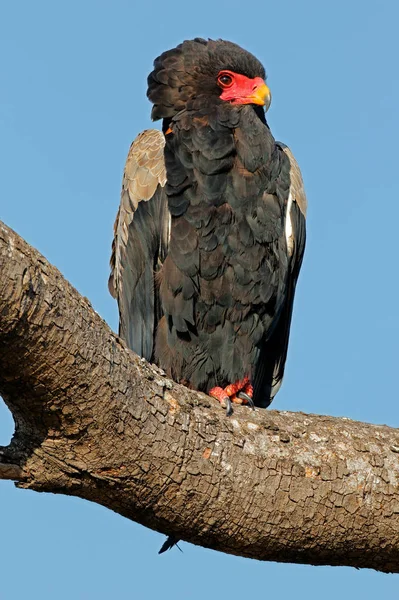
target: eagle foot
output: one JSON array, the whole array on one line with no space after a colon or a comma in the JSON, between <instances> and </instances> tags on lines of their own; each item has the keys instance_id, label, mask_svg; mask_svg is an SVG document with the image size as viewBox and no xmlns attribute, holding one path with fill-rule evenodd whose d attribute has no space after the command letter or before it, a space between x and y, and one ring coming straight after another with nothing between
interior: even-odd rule
<instances>
[{"instance_id":1,"label":"eagle foot","mask_svg":"<svg viewBox=\"0 0 399 600\"><path fill-rule=\"evenodd\" d=\"M247 394L246 392L242 391L240 391L237 395L237 397L241 399L253 409L251 410L255 410L255 406L252 397Z\"/></svg>"},{"instance_id":2,"label":"eagle foot","mask_svg":"<svg viewBox=\"0 0 399 600\"><path fill-rule=\"evenodd\" d=\"M232 403L243 404L247 404L254 410L254 405L252 397L253 393L253 388L247 376L245 378L227 386L224 388L217 386L213 388L208 392L210 396L218 400L222 406L226 408L226 416L230 416L233 412Z\"/></svg>"}]
</instances>

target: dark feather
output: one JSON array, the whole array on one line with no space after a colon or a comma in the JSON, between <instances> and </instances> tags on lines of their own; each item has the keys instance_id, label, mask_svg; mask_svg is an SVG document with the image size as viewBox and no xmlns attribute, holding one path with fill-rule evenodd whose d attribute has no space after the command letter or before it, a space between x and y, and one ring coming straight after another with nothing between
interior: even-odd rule
<instances>
[{"instance_id":1,"label":"dark feather","mask_svg":"<svg viewBox=\"0 0 399 600\"><path fill-rule=\"evenodd\" d=\"M292 227L292 235L293 245L289 262L289 270L286 285L285 299L276 325L269 339L265 340L262 347L254 379L254 398L258 405L267 408L280 388L283 379L287 355L290 329L296 285L302 263L306 239L306 228L305 224L307 204L301 173L294 157L289 149L285 145L278 143L289 159L292 203L290 214Z\"/></svg>"},{"instance_id":2,"label":"dark feather","mask_svg":"<svg viewBox=\"0 0 399 600\"><path fill-rule=\"evenodd\" d=\"M182 551L178 544L179 540L175 536L171 535L172 536L168 536L158 552L158 554L161 554L168 550L172 549L175 545L182 553Z\"/></svg>"}]
</instances>

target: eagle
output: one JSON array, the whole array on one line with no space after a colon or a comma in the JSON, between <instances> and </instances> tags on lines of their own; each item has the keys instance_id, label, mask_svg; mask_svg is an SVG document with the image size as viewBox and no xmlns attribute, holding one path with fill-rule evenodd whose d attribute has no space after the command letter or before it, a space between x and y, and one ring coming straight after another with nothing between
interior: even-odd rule
<instances>
[{"instance_id":1,"label":"eagle","mask_svg":"<svg viewBox=\"0 0 399 600\"><path fill-rule=\"evenodd\" d=\"M152 105L152 120L162 120L162 130L148 129L139 134L130 147L123 176L121 199L114 227L109 288L119 307L119 334L134 352L159 366L175 381L214 397L232 414L232 402L267 408L279 389L284 375L295 290L305 248L305 226L307 203L300 169L289 147L274 140L265 116L271 100L264 67L253 55L230 41L196 39L184 42L155 59L153 71L149 74L147 95Z\"/></svg>"}]
</instances>

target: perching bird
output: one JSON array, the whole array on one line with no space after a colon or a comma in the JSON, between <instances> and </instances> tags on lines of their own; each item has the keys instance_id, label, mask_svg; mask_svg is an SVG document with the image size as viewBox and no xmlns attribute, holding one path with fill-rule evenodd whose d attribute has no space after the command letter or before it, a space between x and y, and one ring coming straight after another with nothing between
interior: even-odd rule
<instances>
[{"instance_id":1,"label":"perching bird","mask_svg":"<svg viewBox=\"0 0 399 600\"><path fill-rule=\"evenodd\" d=\"M290 150L274 140L265 117L271 98L265 79L265 69L254 56L231 42L196 39L181 44L158 57L148 78L148 98L153 103L152 120L162 119L162 131L147 130L139 134L131 146L124 171L120 208L115 222L109 288L119 305L120 335L135 352L160 366L173 380L216 397L231 412L231 402L248 403L267 408L280 387L284 372L295 289L305 246L306 199L300 170Z\"/></svg>"}]
</instances>

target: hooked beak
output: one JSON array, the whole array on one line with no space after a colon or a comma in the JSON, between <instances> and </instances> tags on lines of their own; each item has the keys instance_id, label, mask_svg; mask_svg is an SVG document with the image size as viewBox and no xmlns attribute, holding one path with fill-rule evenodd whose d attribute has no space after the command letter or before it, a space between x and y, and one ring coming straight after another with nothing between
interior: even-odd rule
<instances>
[{"instance_id":1,"label":"hooked beak","mask_svg":"<svg viewBox=\"0 0 399 600\"><path fill-rule=\"evenodd\" d=\"M270 90L266 84L263 82L247 99L248 102L257 105L264 106L266 113L269 108L271 103L271 94Z\"/></svg>"}]
</instances>

